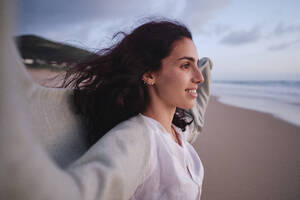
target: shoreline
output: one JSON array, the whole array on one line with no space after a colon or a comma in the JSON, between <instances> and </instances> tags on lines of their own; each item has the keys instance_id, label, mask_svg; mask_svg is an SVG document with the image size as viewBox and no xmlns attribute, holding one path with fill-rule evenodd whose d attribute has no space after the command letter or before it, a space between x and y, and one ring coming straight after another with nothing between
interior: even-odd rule
<instances>
[{"instance_id":1,"label":"shoreline","mask_svg":"<svg viewBox=\"0 0 300 200\"><path fill-rule=\"evenodd\" d=\"M206 115L205 127L193 145L198 153L204 165L204 179L201 200L217 199L241 199L245 200L258 199L270 199L274 200L287 199L300 199L300 127L291 124L275 117L270 114L224 104L218 101L216 96L212 96L210 100Z\"/></svg>"},{"instance_id":2,"label":"shoreline","mask_svg":"<svg viewBox=\"0 0 300 200\"><path fill-rule=\"evenodd\" d=\"M221 83L219 82L213 83L211 88L212 94L218 97L218 101L224 104L257 111L270 114L275 117L283 120L300 127L300 81L281 81L276 81L234 81Z\"/></svg>"},{"instance_id":3,"label":"shoreline","mask_svg":"<svg viewBox=\"0 0 300 200\"><path fill-rule=\"evenodd\" d=\"M291 104L280 102L281 103L274 101L273 102L269 100L267 101L259 99L248 99L246 98L242 99L238 97L231 97L217 96L216 94L217 101L223 104L231 106L259 112L268 114L275 118L282 120L289 123L289 124L294 125L300 127L300 105Z\"/></svg>"}]
</instances>

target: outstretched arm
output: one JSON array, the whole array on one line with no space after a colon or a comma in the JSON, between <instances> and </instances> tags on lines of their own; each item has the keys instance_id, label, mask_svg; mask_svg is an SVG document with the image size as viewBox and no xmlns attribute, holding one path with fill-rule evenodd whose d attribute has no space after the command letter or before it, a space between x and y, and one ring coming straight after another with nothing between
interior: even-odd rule
<instances>
[{"instance_id":1,"label":"outstretched arm","mask_svg":"<svg viewBox=\"0 0 300 200\"><path fill-rule=\"evenodd\" d=\"M12 37L12 20L13 1L9 0L1 0L0 5L0 121L0 199L8 199L12 200L27 199L33 200L48 199L58 200L75 199L128 199L141 180L142 170L145 166L148 154L145 141L138 132L137 128L135 132L129 131L125 132L123 137L119 137L116 131L101 140L76 162L67 169L62 169L57 165L40 144L40 142L37 138L36 128L31 119L32 111L29 105L32 98L41 98L36 92L38 86L34 83L25 70L17 52ZM49 117L45 115L40 117ZM127 136L126 140L123 138Z\"/></svg>"}]
</instances>

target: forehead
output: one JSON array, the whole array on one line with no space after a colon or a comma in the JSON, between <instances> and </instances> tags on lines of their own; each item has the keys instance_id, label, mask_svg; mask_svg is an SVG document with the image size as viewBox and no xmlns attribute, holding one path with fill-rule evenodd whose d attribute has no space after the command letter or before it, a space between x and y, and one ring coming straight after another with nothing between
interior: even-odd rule
<instances>
[{"instance_id":1,"label":"forehead","mask_svg":"<svg viewBox=\"0 0 300 200\"><path fill-rule=\"evenodd\" d=\"M183 57L191 57L195 59L196 60L198 59L197 50L195 46L193 41L191 39L187 38L184 38L180 40L175 42L169 56L166 58L172 59L176 59Z\"/></svg>"}]
</instances>

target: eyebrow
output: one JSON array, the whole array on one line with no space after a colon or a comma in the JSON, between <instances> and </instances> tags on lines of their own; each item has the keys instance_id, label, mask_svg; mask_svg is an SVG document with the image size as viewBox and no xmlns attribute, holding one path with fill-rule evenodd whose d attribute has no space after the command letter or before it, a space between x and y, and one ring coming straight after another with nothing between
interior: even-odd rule
<instances>
[{"instance_id":1,"label":"eyebrow","mask_svg":"<svg viewBox=\"0 0 300 200\"><path fill-rule=\"evenodd\" d=\"M185 57L181 57L177 60L181 60L185 59L189 60L193 62L195 62L195 59L193 57L183 56Z\"/></svg>"},{"instance_id":2,"label":"eyebrow","mask_svg":"<svg viewBox=\"0 0 300 200\"><path fill-rule=\"evenodd\" d=\"M195 62L195 59L192 57L185 56L180 58L177 60L181 60L185 59L189 60L193 62ZM203 63L200 63L200 60L198 58L197 63L198 68L201 68L203 65Z\"/></svg>"}]
</instances>

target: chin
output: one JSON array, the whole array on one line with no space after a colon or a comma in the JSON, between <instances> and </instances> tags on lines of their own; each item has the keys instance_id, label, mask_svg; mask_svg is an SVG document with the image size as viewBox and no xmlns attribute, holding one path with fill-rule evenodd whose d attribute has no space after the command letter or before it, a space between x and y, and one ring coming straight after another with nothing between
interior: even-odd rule
<instances>
[{"instance_id":1,"label":"chin","mask_svg":"<svg viewBox=\"0 0 300 200\"><path fill-rule=\"evenodd\" d=\"M178 107L182 109L189 110L187 109L192 109L194 107L195 103L195 101L187 103L185 105L179 106Z\"/></svg>"}]
</instances>

